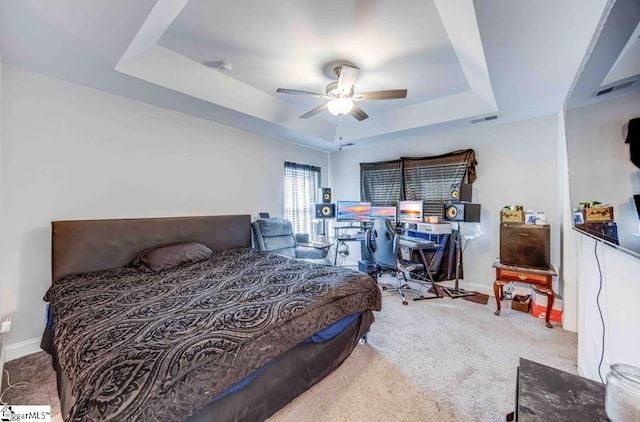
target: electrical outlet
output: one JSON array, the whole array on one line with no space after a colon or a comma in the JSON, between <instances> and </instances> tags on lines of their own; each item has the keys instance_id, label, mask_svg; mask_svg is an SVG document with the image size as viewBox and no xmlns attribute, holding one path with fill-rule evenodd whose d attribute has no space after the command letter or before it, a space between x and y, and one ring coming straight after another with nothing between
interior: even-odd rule
<instances>
[{"instance_id":1,"label":"electrical outlet","mask_svg":"<svg viewBox=\"0 0 640 422\"><path fill-rule=\"evenodd\" d=\"M11 320L12 319L8 318L3 321L2 322L0 328L0 333L5 333L10 331L11 325Z\"/></svg>"}]
</instances>

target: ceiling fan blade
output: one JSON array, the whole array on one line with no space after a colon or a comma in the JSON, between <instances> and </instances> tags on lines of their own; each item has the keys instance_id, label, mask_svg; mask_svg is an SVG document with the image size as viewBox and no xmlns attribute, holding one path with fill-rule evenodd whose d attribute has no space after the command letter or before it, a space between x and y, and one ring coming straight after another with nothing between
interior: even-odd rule
<instances>
[{"instance_id":1,"label":"ceiling fan blade","mask_svg":"<svg viewBox=\"0 0 640 422\"><path fill-rule=\"evenodd\" d=\"M350 114L359 121L361 121L368 118L369 117L362 109L355 105L351 108Z\"/></svg>"},{"instance_id":2,"label":"ceiling fan blade","mask_svg":"<svg viewBox=\"0 0 640 422\"><path fill-rule=\"evenodd\" d=\"M352 98L356 101L384 100L389 99L393 99L406 98L407 94L407 89L398 89L396 90L390 90L376 91L357 94Z\"/></svg>"},{"instance_id":3,"label":"ceiling fan blade","mask_svg":"<svg viewBox=\"0 0 640 422\"><path fill-rule=\"evenodd\" d=\"M347 92L351 91L357 77L359 73L359 68L347 65L343 65L340 71L337 87L338 91Z\"/></svg>"},{"instance_id":4,"label":"ceiling fan blade","mask_svg":"<svg viewBox=\"0 0 640 422\"><path fill-rule=\"evenodd\" d=\"M316 93L305 91L289 89L279 88L275 92L281 93L299 95L307 95L314 96L322 98L326 98L328 97L324 94Z\"/></svg>"},{"instance_id":5,"label":"ceiling fan blade","mask_svg":"<svg viewBox=\"0 0 640 422\"><path fill-rule=\"evenodd\" d=\"M311 117L327 108L327 104L323 104L323 105L317 107L306 113L299 117L305 119Z\"/></svg>"}]
</instances>

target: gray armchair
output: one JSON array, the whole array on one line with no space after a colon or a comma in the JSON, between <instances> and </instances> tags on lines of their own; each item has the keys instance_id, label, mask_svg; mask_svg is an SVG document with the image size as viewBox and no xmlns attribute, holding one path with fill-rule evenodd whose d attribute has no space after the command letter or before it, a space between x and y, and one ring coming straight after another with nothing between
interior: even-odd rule
<instances>
[{"instance_id":1,"label":"gray armchair","mask_svg":"<svg viewBox=\"0 0 640 422\"><path fill-rule=\"evenodd\" d=\"M304 237L304 235L294 235L292 225L289 220L282 218L269 218L267 219L258 219L252 223L252 233L254 241L254 246L259 250L271 252L276 254L304 260L314 263L328 265L332 265L331 261L327 258L327 250L323 249L298 245L298 239Z\"/></svg>"}]
</instances>

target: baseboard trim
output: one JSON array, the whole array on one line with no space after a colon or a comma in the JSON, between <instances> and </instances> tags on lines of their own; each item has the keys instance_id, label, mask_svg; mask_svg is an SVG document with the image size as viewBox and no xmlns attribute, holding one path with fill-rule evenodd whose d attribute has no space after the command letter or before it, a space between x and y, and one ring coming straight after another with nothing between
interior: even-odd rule
<instances>
[{"instance_id":1,"label":"baseboard trim","mask_svg":"<svg viewBox=\"0 0 640 422\"><path fill-rule=\"evenodd\" d=\"M5 346L6 356L6 362L25 356L38 352L42 350L40 347L41 339L39 338L36 338L20 342Z\"/></svg>"}]
</instances>

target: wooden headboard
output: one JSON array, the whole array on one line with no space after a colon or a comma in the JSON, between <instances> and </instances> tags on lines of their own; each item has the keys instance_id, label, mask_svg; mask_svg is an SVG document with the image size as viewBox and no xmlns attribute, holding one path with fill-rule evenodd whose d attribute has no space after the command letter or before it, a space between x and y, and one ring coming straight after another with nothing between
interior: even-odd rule
<instances>
[{"instance_id":1,"label":"wooden headboard","mask_svg":"<svg viewBox=\"0 0 640 422\"><path fill-rule=\"evenodd\" d=\"M142 250L157 245L182 241L195 241L204 244L214 251L238 247L251 247L250 215L226 215L217 216L91 220L57 221L52 222L52 280L55 281L67 275L123 267L130 263Z\"/></svg>"}]
</instances>

